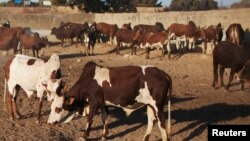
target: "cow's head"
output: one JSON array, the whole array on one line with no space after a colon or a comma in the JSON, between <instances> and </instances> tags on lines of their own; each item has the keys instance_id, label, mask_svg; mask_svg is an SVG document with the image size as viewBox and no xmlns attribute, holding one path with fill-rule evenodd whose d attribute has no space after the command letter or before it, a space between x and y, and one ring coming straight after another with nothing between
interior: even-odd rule
<instances>
[{"instance_id":1,"label":"cow's head","mask_svg":"<svg viewBox=\"0 0 250 141\"><path fill-rule=\"evenodd\" d=\"M244 65L242 69L238 72L237 77L238 80L243 80L249 83L250 83L250 60L248 60Z\"/></svg>"},{"instance_id":2,"label":"cow's head","mask_svg":"<svg viewBox=\"0 0 250 141\"><path fill-rule=\"evenodd\" d=\"M217 40L221 40L221 39L223 35L223 27L219 24L215 27L216 33L216 38Z\"/></svg>"},{"instance_id":3,"label":"cow's head","mask_svg":"<svg viewBox=\"0 0 250 141\"><path fill-rule=\"evenodd\" d=\"M57 123L61 122L66 123L72 120L77 110L77 106L76 108L77 103L74 97L65 97L66 92L67 90L67 86L65 86L61 94L63 95L57 95L55 96L53 101L51 105L51 111L47 122L50 124L55 125Z\"/></svg>"},{"instance_id":4,"label":"cow's head","mask_svg":"<svg viewBox=\"0 0 250 141\"><path fill-rule=\"evenodd\" d=\"M141 28L139 28L136 32L133 38L134 41L141 42L146 32L146 31Z\"/></svg>"}]
</instances>

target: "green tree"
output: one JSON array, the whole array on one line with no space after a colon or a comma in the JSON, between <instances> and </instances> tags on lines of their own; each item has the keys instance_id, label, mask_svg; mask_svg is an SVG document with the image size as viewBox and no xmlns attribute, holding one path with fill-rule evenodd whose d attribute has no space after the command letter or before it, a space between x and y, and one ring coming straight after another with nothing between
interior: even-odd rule
<instances>
[{"instance_id":1,"label":"green tree","mask_svg":"<svg viewBox=\"0 0 250 141\"><path fill-rule=\"evenodd\" d=\"M216 1L212 0L172 0L170 6L170 10L175 11L189 11L204 10L217 9L218 7L218 3Z\"/></svg>"},{"instance_id":2,"label":"green tree","mask_svg":"<svg viewBox=\"0 0 250 141\"><path fill-rule=\"evenodd\" d=\"M243 8L250 7L250 1L248 0L242 0L239 2L233 3L231 6L231 8Z\"/></svg>"},{"instance_id":3,"label":"green tree","mask_svg":"<svg viewBox=\"0 0 250 141\"><path fill-rule=\"evenodd\" d=\"M137 6L146 7L162 7L162 2L158 2L158 0L137 0L136 4L137 2Z\"/></svg>"}]
</instances>

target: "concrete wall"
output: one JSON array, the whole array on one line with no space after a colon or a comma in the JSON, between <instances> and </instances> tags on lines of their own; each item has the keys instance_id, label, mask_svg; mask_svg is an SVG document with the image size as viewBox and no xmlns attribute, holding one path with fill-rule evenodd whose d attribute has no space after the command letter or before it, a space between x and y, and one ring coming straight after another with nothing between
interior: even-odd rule
<instances>
[{"instance_id":1,"label":"concrete wall","mask_svg":"<svg viewBox=\"0 0 250 141\"><path fill-rule=\"evenodd\" d=\"M50 29L55 26L58 26L61 21L67 22L70 21L80 23L82 23L86 21L91 22L95 21L98 22L104 22L114 24L118 24L119 27L124 23L131 22L132 26L139 24L155 24L155 22L162 22L166 28L173 23L184 23L186 24L189 20L193 20L197 25L203 26L207 26L212 24L215 25L220 22L226 29L231 23L237 22L235 23L241 23L244 29L250 28L250 8L244 9L222 10L201 11L189 12L170 12L148 13L126 13L114 14L110 13L98 14L89 14L83 13L77 14L53 13L55 12L48 13L48 12L40 14L37 13L33 14L15 14L1 13L0 9L0 22L3 22L7 20L10 20L12 26L29 27L33 29Z\"/></svg>"}]
</instances>

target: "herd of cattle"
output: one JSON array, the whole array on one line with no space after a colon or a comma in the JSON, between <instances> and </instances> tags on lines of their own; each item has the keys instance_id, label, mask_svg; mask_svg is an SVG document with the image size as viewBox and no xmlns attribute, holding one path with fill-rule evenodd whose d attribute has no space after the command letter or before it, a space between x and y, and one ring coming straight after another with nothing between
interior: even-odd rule
<instances>
[{"instance_id":1,"label":"herd of cattle","mask_svg":"<svg viewBox=\"0 0 250 141\"><path fill-rule=\"evenodd\" d=\"M21 87L30 97L36 90L38 101L38 110L37 123L40 123L40 114L42 106L42 97L44 92L47 92L48 100L52 101L51 108L51 112L48 119L49 125L54 125L58 122L69 122L74 116L76 112L81 113L84 111L88 115L86 127L84 133L84 138L88 137L93 119L99 108L101 110L103 125L103 130L102 139L106 138L108 134L108 128L107 124L108 110L107 106L111 105L119 107L125 111L126 115L130 115L133 111L147 105L148 126L143 140L148 140L154 124L157 121L162 137L162 141L170 140L171 134L170 114L171 108L172 82L171 78L168 74L154 66L139 66L107 67L101 66L93 62L89 62L85 65L79 78L69 90L63 83L60 68L60 60L58 54L52 54L48 60L43 60L38 58L17 54L9 59L4 67L5 77L4 102L7 98L10 119L21 118L17 108L16 100L18 93ZM170 58L171 49L169 44L175 41L177 48L187 46L192 50L197 40L203 40L206 48L208 42L212 42L214 46L213 55L214 78L212 86L217 88L219 68L220 86L224 86L223 75L225 68L231 68L229 82L224 89L229 90L230 84L237 72L237 77L242 83L241 89L244 89L244 82L250 81L250 44L245 41L244 32L240 24L231 24L226 32L226 41L222 41L223 32L223 28L220 23L216 26L212 25L206 28L197 27L194 22L190 21L187 25L175 23L170 25L165 31L163 24L158 22L154 25L137 25L132 29L130 23L123 25L121 29L115 24L113 25L105 23L82 24L72 23L61 23L58 27L54 27L51 31L61 42L62 48L66 39L70 39L72 44L75 37L77 47L79 43L87 45L86 54L92 54L96 41L100 41L103 36L109 37L110 42L116 44L118 55L120 47L129 46L132 50L132 54L136 54L136 48L145 48L147 53L146 58L149 58L149 53L151 49L158 48L163 50L163 56L166 47ZM23 49L33 49L33 55L38 57L38 51L49 44L48 38L40 37L38 33L27 35L24 28L18 27L10 27L10 22L5 22L0 29L0 50L6 50L13 49L15 54ZM164 103L168 103L168 116L167 133L163 113Z\"/></svg>"}]
</instances>

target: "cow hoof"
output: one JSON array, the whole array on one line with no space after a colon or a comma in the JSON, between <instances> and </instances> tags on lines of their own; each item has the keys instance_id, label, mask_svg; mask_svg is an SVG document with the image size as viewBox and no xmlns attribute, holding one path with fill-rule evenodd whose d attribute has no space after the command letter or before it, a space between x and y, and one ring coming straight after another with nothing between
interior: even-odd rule
<instances>
[{"instance_id":1,"label":"cow hoof","mask_svg":"<svg viewBox=\"0 0 250 141\"><path fill-rule=\"evenodd\" d=\"M40 123L40 121L36 120L36 124L39 125Z\"/></svg>"},{"instance_id":2,"label":"cow hoof","mask_svg":"<svg viewBox=\"0 0 250 141\"><path fill-rule=\"evenodd\" d=\"M106 138L105 137L101 137L101 141L106 141Z\"/></svg>"},{"instance_id":3,"label":"cow hoof","mask_svg":"<svg viewBox=\"0 0 250 141\"><path fill-rule=\"evenodd\" d=\"M8 118L12 121L14 121L14 118L12 117Z\"/></svg>"},{"instance_id":4,"label":"cow hoof","mask_svg":"<svg viewBox=\"0 0 250 141\"><path fill-rule=\"evenodd\" d=\"M22 116L18 115L17 114L16 119L21 119L21 117Z\"/></svg>"}]
</instances>

